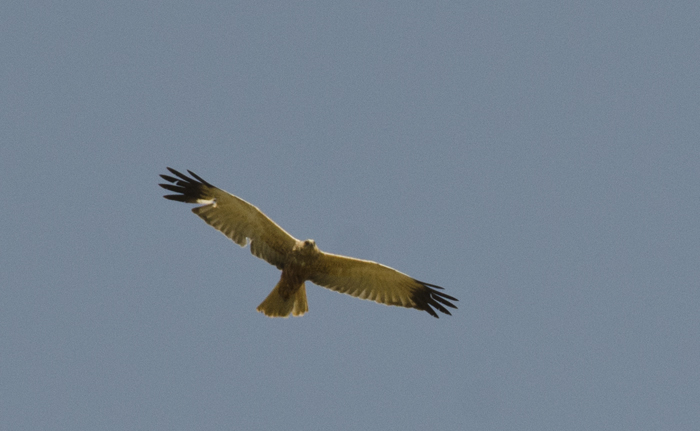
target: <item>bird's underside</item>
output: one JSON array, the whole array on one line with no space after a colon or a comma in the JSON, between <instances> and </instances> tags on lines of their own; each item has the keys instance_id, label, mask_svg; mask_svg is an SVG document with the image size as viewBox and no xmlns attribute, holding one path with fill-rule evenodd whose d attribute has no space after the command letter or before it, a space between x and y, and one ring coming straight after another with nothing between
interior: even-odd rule
<instances>
[{"instance_id":1,"label":"bird's underside","mask_svg":"<svg viewBox=\"0 0 700 431\"><path fill-rule=\"evenodd\" d=\"M308 309L305 287L305 281L342 293L384 304L423 310L437 318L434 308L445 314L451 314L445 307L458 308L450 302L458 300L440 291L441 287L416 280L405 274L379 263L326 253L320 250L313 240L300 241L290 235L253 205L212 185L190 171L191 178L171 168L166 168L175 176L161 175L170 184L160 184L164 189L177 193L163 196L167 199L182 202L204 204L191 210L206 222L243 247L250 243L251 253L282 270L281 279L264 301L256 309L269 317L302 316Z\"/></svg>"}]
</instances>

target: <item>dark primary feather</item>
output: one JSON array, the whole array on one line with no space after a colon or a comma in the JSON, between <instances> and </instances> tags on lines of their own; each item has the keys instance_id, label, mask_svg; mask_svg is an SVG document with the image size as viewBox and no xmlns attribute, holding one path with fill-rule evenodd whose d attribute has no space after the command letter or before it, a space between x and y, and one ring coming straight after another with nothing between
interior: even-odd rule
<instances>
[{"instance_id":1,"label":"dark primary feather","mask_svg":"<svg viewBox=\"0 0 700 431\"><path fill-rule=\"evenodd\" d=\"M171 200L189 203L196 203L200 199L208 199L205 193L205 186L215 188L210 184L194 173L188 170L188 172L194 179L188 177L172 168L166 168L180 179L165 175L159 175L165 180L173 184L158 184L164 189L175 192L180 194L172 195L165 195L164 198Z\"/></svg>"},{"instance_id":2,"label":"dark primary feather","mask_svg":"<svg viewBox=\"0 0 700 431\"><path fill-rule=\"evenodd\" d=\"M417 280L414 280L422 285L422 287L414 290L412 293L411 298L416 304L416 308L426 311L434 317L439 318L439 317L431 307L435 308L444 314L451 315L451 314L442 304L455 309L458 308L447 300L458 301L456 298L436 290L434 289L443 289L442 287Z\"/></svg>"}]
</instances>

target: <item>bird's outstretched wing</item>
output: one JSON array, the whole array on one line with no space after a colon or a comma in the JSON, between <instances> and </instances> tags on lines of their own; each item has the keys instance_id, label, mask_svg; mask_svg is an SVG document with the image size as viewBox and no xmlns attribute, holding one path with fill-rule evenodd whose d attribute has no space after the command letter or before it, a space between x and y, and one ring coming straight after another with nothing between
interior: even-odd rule
<instances>
[{"instance_id":1,"label":"bird's outstretched wing","mask_svg":"<svg viewBox=\"0 0 700 431\"><path fill-rule=\"evenodd\" d=\"M379 303L423 310L437 318L438 316L433 307L445 314L452 315L445 307L458 308L449 301L458 301L457 299L439 291L441 287L416 280L405 274L384 265L371 261L363 260L321 252L320 256L314 265L312 274L309 278L313 283L335 291L351 295L363 299L372 300Z\"/></svg>"},{"instance_id":2,"label":"bird's outstretched wing","mask_svg":"<svg viewBox=\"0 0 700 431\"><path fill-rule=\"evenodd\" d=\"M205 204L191 210L206 222L242 247L247 245L247 237L250 241L251 253L280 269L283 268L287 255L292 249L297 240L285 231L256 207L245 201L210 184L192 172L188 171L193 179L169 167L167 168L175 177L161 174L162 178L172 184L160 184L164 189L178 193L163 196L167 199L183 202Z\"/></svg>"}]
</instances>

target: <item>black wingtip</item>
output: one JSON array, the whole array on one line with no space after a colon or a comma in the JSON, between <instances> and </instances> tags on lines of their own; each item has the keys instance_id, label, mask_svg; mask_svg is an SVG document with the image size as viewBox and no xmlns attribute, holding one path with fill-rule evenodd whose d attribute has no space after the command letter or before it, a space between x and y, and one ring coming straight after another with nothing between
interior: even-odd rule
<instances>
[{"instance_id":1,"label":"black wingtip","mask_svg":"<svg viewBox=\"0 0 700 431\"><path fill-rule=\"evenodd\" d=\"M164 174L160 174L160 177L165 180L172 183L176 183L178 181L177 179L170 176Z\"/></svg>"},{"instance_id":2,"label":"black wingtip","mask_svg":"<svg viewBox=\"0 0 700 431\"><path fill-rule=\"evenodd\" d=\"M186 182L192 182L192 179L181 173L173 168L167 167L168 171L180 178L182 180Z\"/></svg>"},{"instance_id":3,"label":"black wingtip","mask_svg":"<svg viewBox=\"0 0 700 431\"><path fill-rule=\"evenodd\" d=\"M189 170L186 171L193 177L203 184L210 187L215 187L203 179L193 172Z\"/></svg>"},{"instance_id":4,"label":"black wingtip","mask_svg":"<svg viewBox=\"0 0 700 431\"><path fill-rule=\"evenodd\" d=\"M163 174L160 177L171 184L159 184L159 186L167 190L179 194L174 194L164 195L163 197L170 200L188 203L196 203L202 199L209 199L209 188L216 188L191 171L186 171L194 178L191 178L172 168L167 167L168 171L176 177Z\"/></svg>"},{"instance_id":5,"label":"black wingtip","mask_svg":"<svg viewBox=\"0 0 700 431\"><path fill-rule=\"evenodd\" d=\"M181 202L187 202L184 196L182 195L164 195L163 197L166 199Z\"/></svg>"},{"instance_id":6,"label":"black wingtip","mask_svg":"<svg viewBox=\"0 0 700 431\"><path fill-rule=\"evenodd\" d=\"M418 309L426 311L432 316L439 319L439 316L433 308L440 312L451 316L450 311L446 307L457 309L457 307L449 301L458 301L457 299L451 296L437 290L435 289L443 289L442 287L435 285L415 280L421 286L414 290L412 297L413 301Z\"/></svg>"}]
</instances>

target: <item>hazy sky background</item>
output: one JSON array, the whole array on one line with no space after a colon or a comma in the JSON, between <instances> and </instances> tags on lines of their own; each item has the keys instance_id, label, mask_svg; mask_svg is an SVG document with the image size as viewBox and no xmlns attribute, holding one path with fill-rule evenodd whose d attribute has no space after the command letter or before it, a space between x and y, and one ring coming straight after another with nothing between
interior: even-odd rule
<instances>
[{"instance_id":1,"label":"hazy sky background","mask_svg":"<svg viewBox=\"0 0 700 431\"><path fill-rule=\"evenodd\" d=\"M536 2L490 1L288 2L53 2L7 1L0 3L0 289L0 430L329 430L594 430L698 430L700 419L700 1ZM255 204L296 238L314 238L322 250L375 260L444 288L460 300L453 316L435 319L424 312L374 304L307 284L309 313L302 318L270 319L254 311L279 279L279 271L243 250L190 213L190 206L165 200L157 183L166 166L192 170L208 181Z\"/></svg>"}]
</instances>

